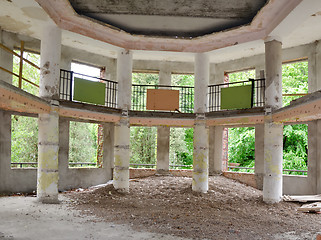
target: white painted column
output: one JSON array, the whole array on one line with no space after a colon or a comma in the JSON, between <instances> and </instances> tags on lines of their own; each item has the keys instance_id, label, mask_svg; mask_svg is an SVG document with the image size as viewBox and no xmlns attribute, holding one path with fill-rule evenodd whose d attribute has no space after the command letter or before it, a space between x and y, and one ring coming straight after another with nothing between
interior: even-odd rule
<instances>
[{"instance_id":1,"label":"white painted column","mask_svg":"<svg viewBox=\"0 0 321 240\"><path fill-rule=\"evenodd\" d=\"M308 123L308 175L307 177L312 190L316 194L321 194L321 132L321 120L316 120ZM310 94L321 89L321 43L317 42L312 45L310 52L308 56L308 88Z\"/></svg>"},{"instance_id":2,"label":"white painted column","mask_svg":"<svg viewBox=\"0 0 321 240\"><path fill-rule=\"evenodd\" d=\"M194 100L194 111L196 114L196 118L194 128L194 141L193 164L193 173L192 190L196 192L200 192L205 193L208 191L208 129L206 125L205 113L207 110L207 94L209 79L209 60L208 56L204 53L197 53L195 56L195 77Z\"/></svg>"},{"instance_id":3,"label":"white painted column","mask_svg":"<svg viewBox=\"0 0 321 240\"><path fill-rule=\"evenodd\" d=\"M110 176L110 179L113 179L114 163L114 150L115 140L115 124L113 123L104 123L103 125L102 123L103 129L103 166L107 172L107 175ZM109 79L107 80L117 81L117 60L112 58L108 58L106 62L106 68L104 78ZM107 94L106 92L106 96L107 98Z\"/></svg>"},{"instance_id":4,"label":"white painted column","mask_svg":"<svg viewBox=\"0 0 321 240\"><path fill-rule=\"evenodd\" d=\"M278 124L273 122L271 112L283 106L282 105L282 59L281 57L282 43L274 39L265 42L265 52L266 74L266 108L267 110L265 118L264 135L264 166L265 172L263 186L263 200L267 203L276 203L282 200L283 174L283 169L282 165L283 159L283 124Z\"/></svg>"},{"instance_id":5,"label":"white painted column","mask_svg":"<svg viewBox=\"0 0 321 240\"><path fill-rule=\"evenodd\" d=\"M9 191L8 187L11 183L10 175L11 161L11 114L5 111L0 111L0 192L4 192ZM0 48L0 66L12 72L13 66L13 55L7 52ZM13 41L7 38L7 32L0 30L0 42L9 48L13 50ZM0 70L1 73L0 78L1 80L11 84L12 82L12 75Z\"/></svg>"},{"instance_id":6,"label":"white painted column","mask_svg":"<svg viewBox=\"0 0 321 240\"><path fill-rule=\"evenodd\" d=\"M107 172L108 176L110 176L110 179L112 179L113 172L112 172L114 168L114 147L113 149L114 144L115 134L114 135L115 128L115 124L113 123L104 123L103 126L103 135L104 139L103 146L103 166Z\"/></svg>"},{"instance_id":7,"label":"white painted column","mask_svg":"<svg viewBox=\"0 0 321 240\"><path fill-rule=\"evenodd\" d=\"M117 67L118 89L118 108L122 109L122 114L121 118L119 122L115 124L115 137L114 160L114 171L113 182L114 188L122 192L129 192L129 171L130 149L130 130L128 112L131 106L131 95L132 73L132 52L128 50L123 49L118 52L117 59Z\"/></svg>"},{"instance_id":8,"label":"white painted column","mask_svg":"<svg viewBox=\"0 0 321 240\"><path fill-rule=\"evenodd\" d=\"M70 186L68 181L66 181L69 176L68 177L69 153L69 139L70 125L70 121L67 119L63 118L59 118L59 145L58 166L59 176L58 187L58 191L62 191L66 190ZM60 63L60 68L66 70L71 70L72 57L68 51L64 51L63 47L62 47ZM69 93L69 89L70 85L69 85L66 80L65 84L65 88ZM60 84L60 88L62 87Z\"/></svg>"},{"instance_id":9,"label":"white painted column","mask_svg":"<svg viewBox=\"0 0 321 240\"><path fill-rule=\"evenodd\" d=\"M158 173L161 174L168 174L169 170L169 162L170 140L170 127L163 126L159 126L158 128L157 126L157 164L156 168ZM166 62L162 62L160 67L159 78L159 84L162 85L171 85L171 73L170 64Z\"/></svg>"},{"instance_id":10,"label":"white painted column","mask_svg":"<svg viewBox=\"0 0 321 240\"><path fill-rule=\"evenodd\" d=\"M222 174L223 166L223 131L225 129L221 126L210 126L209 129L209 158L208 156L209 162L209 175L211 175ZM224 72L219 69L218 69L216 64L211 64L210 71L210 84L219 84L223 83L224 79Z\"/></svg>"},{"instance_id":11,"label":"white painted column","mask_svg":"<svg viewBox=\"0 0 321 240\"><path fill-rule=\"evenodd\" d=\"M211 175L222 174L223 166L223 161L222 163L223 157L223 131L224 127L222 126L213 126L209 127L209 175Z\"/></svg>"},{"instance_id":12,"label":"white painted column","mask_svg":"<svg viewBox=\"0 0 321 240\"><path fill-rule=\"evenodd\" d=\"M255 125L255 178L257 186L258 189L262 190L263 188L264 168L264 124L258 124L260 125ZM257 66L255 69L256 75L256 79L259 79L264 78L264 66Z\"/></svg>"},{"instance_id":13,"label":"white painted column","mask_svg":"<svg viewBox=\"0 0 321 240\"><path fill-rule=\"evenodd\" d=\"M41 54L40 65L41 69L40 80L40 87L39 96L51 102L52 107L50 113L46 114L39 114L38 123L39 128L38 147L38 161L37 184L37 196L39 201L45 203L58 203L58 178L59 180L58 165L59 139L59 116L57 111L58 109L59 102L54 100L59 96L60 55L61 53L61 30L56 26L52 24L48 24L43 29L41 43Z\"/></svg>"}]
</instances>

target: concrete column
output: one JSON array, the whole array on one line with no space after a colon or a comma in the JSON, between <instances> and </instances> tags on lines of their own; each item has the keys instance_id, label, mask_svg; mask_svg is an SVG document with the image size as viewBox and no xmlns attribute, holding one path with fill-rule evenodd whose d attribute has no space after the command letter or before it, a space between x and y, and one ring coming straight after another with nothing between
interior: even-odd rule
<instances>
[{"instance_id":1,"label":"concrete column","mask_svg":"<svg viewBox=\"0 0 321 240\"><path fill-rule=\"evenodd\" d=\"M223 126L212 126L210 127L209 128L209 175L223 174L222 173L223 167L222 163L223 164L222 160L223 154L222 149L223 151Z\"/></svg>"},{"instance_id":2,"label":"concrete column","mask_svg":"<svg viewBox=\"0 0 321 240\"><path fill-rule=\"evenodd\" d=\"M158 173L161 174L168 174L169 170L169 162L170 140L170 127L161 126L157 128L157 164L156 168ZM159 84L162 85L171 85L171 71L169 63L165 62L163 62L160 67L159 78Z\"/></svg>"},{"instance_id":3,"label":"concrete column","mask_svg":"<svg viewBox=\"0 0 321 240\"><path fill-rule=\"evenodd\" d=\"M316 194L320 194L321 192L321 139L321 120L317 120L309 123L308 126L308 179L313 192ZM310 93L317 91L321 89L321 42L317 42L312 45L311 50L308 56L308 89Z\"/></svg>"},{"instance_id":4,"label":"concrete column","mask_svg":"<svg viewBox=\"0 0 321 240\"><path fill-rule=\"evenodd\" d=\"M11 114L5 111L0 111L0 192L5 192L11 190L6 188L11 182L10 178L11 174L10 175L11 161ZM0 48L0 66L11 71L12 71L13 67L13 56L9 53ZM7 34L0 29L0 42L11 49L13 49L13 41L7 38ZM8 83L12 83L12 75L0 70L1 74L0 79Z\"/></svg>"},{"instance_id":5,"label":"concrete column","mask_svg":"<svg viewBox=\"0 0 321 240\"><path fill-rule=\"evenodd\" d=\"M193 164L193 173L192 190L198 192L206 193L208 190L208 129L206 125L205 114L204 114L207 110L207 94L207 89L209 82L209 60L208 56L204 53L198 53L195 57L195 72L194 105L194 111L196 114L196 118L194 128L194 141Z\"/></svg>"},{"instance_id":6,"label":"concrete column","mask_svg":"<svg viewBox=\"0 0 321 240\"><path fill-rule=\"evenodd\" d=\"M106 170L108 173L108 177L109 175L111 180L112 178L114 166L114 150L113 148L114 144L114 140L115 134L114 136L115 128L115 124L113 123L104 123L103 126L103 134L104 138L103 147L103 166Z\"/></svg>"},{"instance_id":7,"label":"concrete column","mask_svg":"<svg viewBox=\"0 0 321 240\"><path fill-rule=\"evenodd\" d=\"M59 176L58 187L59 191L64 191L65 189L69 189L72 188L65 183L67 183L66 178L68 177L69 155L69 139L70 125L70 121L66 119L60 117L59 122L59 147L58 164ZM69 53L69 52L64 49L64 47L62 47L61 55L60 60L60 68L66 70L71 70L72 57ZM65 89L69 89L66 91L69 92L69 90L70 85L69 85L66 80L65 85ZM60 84L60 89L62 86L60 82Z\"/></svg>"},{"instance_id":8,"label":"concrete column","mask_svg":"<svg viewBox=\"0 0 321 240\"><path fill-rule=\"evenodd\" d=\"M109 80L116 81L117 81L117 60L115 59L109 58L106 65L105 78Z\"/></svg>"},{"instance_id":9,"label":"concrete column","mask_svg":"<svg viewBox=\"0 0 321 240\"><path fill-rule=\"evenodd\" d=\"M59 81L60 67L61 41L61 31L57 26L50 24L44 26L41 41L41 54L40 65L41 69L40 78L40 87L39 96L43 98L51 101L52 108L50 113L46 114L39 114L38 123L39 128L38 161L37 184L37 196L39 201L45 203L58 203L58 178L59 180L58 165L59 139L59 121L58 108L59 102L53 100L59 98Z\"/></svg>"},{"instance_id":10,"label":"concrete column","mask_svg":"<svg viewBox=\"0 0 321 240\"><path fill-rule=\"evenodd\" d=\"M156 168L158 173L161 174L167 174L169 171L169 160L170 140L170 127L163 126L159 126L157 129L157 164Z\"/></svg>"},{"instance_id":11,"label":"concrete column","mask_svg":"<svg viewBox=\"0 0 321 240\"><path fill-rule=\"evenodd\" d=\"M70 125L70 121L66 119L60 117L59 122L59 150L58 161L59 179L58 184L60 192L71 187L66 184L67 181L64 179L68 178L68 174L69 154L69 139Z\"/></svg>"},{"instance_id":12,"label":"concrete column","mask_svg":"<svg viewBox=\"0 0 321 240\"><path fill-rule=\"evenodd\" d=\"M262 190L263 188L264 167L264 124L259 124L261 125L255 125L255 176L257 187L258 189ZM258 79L264 78L264 66L257 66L255 67L256 79Z\"/></svg>"},{"instance_id":13,"label":"concrete column","mask_svg":"<svg viewBox=\"0 0 321 240\"><path fill-rule=\"evenodd\" d=\"M223 134L224 128L221 126L210 126L209 129L209 175L221 174L223 169ZM211 64L210 69L210 84L219 84L223 83L224 79L224 71L221 71L218 69L216 64Z\"/></svg>"},{"instance_id":14,"label":"concrete column","mask_svg":"<svg viewBox=\"0 0 321 240\"><path fill-rule=\"evenodd\" d=\"M128 110L130 110L131 102L131 92L132 70L132 52L124 49L118 52L117 63L118 92L118 108L122 109L122 116L119 122L115 126L115 137L114 160L114 169L113 182L114 188L122 192L129 192L129 171L130 149L130 128L129 123Z\"/></svg>"},{"instance_id":15,"label":"concrete column","mask_svg":"<svg viewBox=\"0 0 321 240\"><path fill-rule=\"evenodd\" d=\"M281 42L273 39L273 40L265 42L265 52L266 74L266 111L264 131L264 170L265 172L263 186L263 200L267 203L276 203L282 200L283 174L282 168L283 156L283 124L278 124L273 122L271 112L281 107L282 107L282 61L281 54L282 46Z\"/></svg>"},{"instance_id":16,"label":"concrete column","mask_svg":"<svg viewBox=\"0 0 321 240\"><path fill-rule=\"evenodd\" d=\"M258 189L262 190L263 188L264 167L264 125L262 124L258 125L255 125L255 178L257 186Z\"/></svg>"}]
</instances>

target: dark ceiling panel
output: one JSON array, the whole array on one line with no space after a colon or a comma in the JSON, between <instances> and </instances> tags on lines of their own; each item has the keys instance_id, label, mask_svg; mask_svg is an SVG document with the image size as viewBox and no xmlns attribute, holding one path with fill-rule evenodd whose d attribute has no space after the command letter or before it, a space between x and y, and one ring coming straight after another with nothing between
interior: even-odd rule
<instances>
[{"instance_id":1,"label":"dark ceiling panel","mask_svg":"<svg viewBox=\"0 0 321 240\"><path fill-rule=\"evenodd\" d=\"M267 2L267 0L89 0L70 0L71 4L77 13L114 26L132 34L138 34L162 36L185 37L194 37L236 27L250 23L257 13ZM191 29L182 24L182 19L191 18L191 20L185 22L189 25L192 20ZM212 27L207 24L203 25L205 18L210 20L206 23L213 22ZM173 17L177 17L177 21L173 20ZM167 20L166 17L171 17L171 20ZM195 26L199 27L195 31ZM144 15L145 17L146 22L144 22ZM196 22L199 22L198 26Z\"/></svg>"}]
</instances>

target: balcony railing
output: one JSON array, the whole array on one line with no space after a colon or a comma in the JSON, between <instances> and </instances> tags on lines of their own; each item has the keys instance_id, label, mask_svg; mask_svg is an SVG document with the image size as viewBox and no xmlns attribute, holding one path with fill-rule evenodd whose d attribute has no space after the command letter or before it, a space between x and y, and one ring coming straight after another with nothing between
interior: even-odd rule
<instances>
[{"instance_id":1,"label":"balcony railing","mask_svg":"<svg viewBox=\"0 0 321 240\"><path fill-rule=\"evenodd\" d=\"M251 85L252 87L251 102L251 106L254 107L263 107L265 104L264 100L265 98L265 79L250 79L247 81L237 82L212 85L211 84L208 88L208 103L209 105L208 110L209 112L216 111L220 111L221 109L221 92L222 88Z\"/></svg>"},{"instance_id":2,"label":"balcony railing","mask_svg":"<svg viewBox=\"0 0 321 240\"><path fill-rule=\"evenodd\" d=\"M147 93L147 89L164 89L179 90L179 108L178 110L183 113L193 113L194 111L194 87L186 86L176 86L154 85L141 85L133 84L132 87L132 104L131 109L135 111L147 111L146 107Z\"/></svg>"},{"instance_id":3,"label":"balcony railing","mask_svg":"<svg viewBox=\"0 0 321 240\"><path fill-rule=\"evenodd\" d=\"M147 89L164 89L179 90L179 107L178 111L182 113L194 113L194 87L190 86L176 86L154 85L144 85L132 84L132 103L131 110L136 111L147 111L146 107L147 103ZM105 83L105 104L97 104L113 108L117 108L117 82L112 81L101 78L89 76L84 74L76 73L72 71L62 70L60 72L60 99L64 100L75 101L74 94L75 78L83 79L94 82ZM208 86L208 110L209 112L221 110L221 93L223 88L251 85L251 107L264 107L265 89L265 79L250 79L247 81L230 83L226 83Z\"/></svg>"},{"instance_id":4,"label":"balcony railing","mask_svg":"<svg viewBox=\"0 0 321 240\"><path fill-rule=\"evenodd\" d=\"M60 99L65 100L74 101L74 77L79 78L95 82L100 82L105 84L105 106L113 108L117 108L117 82L101 78L89 76L84 74L76 73L75 72L61 69L60 72Z\"/></svg>"}]
</instances>

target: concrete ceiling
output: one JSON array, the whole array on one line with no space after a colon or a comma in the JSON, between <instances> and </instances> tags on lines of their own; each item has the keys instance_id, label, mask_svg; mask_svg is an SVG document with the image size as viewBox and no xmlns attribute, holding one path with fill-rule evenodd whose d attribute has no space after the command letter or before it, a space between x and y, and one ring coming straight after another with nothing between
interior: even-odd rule
<instances>
[{"instance_id":1,"label":"concrete ceiling","mask_svg":"<svg viewBox=\"0 0 321 240\"><path fill-rule=\"evenodd\" d=\"M211 62L222 62L234 59L256 55L264 52L264 36L270 35L279 37L282 41L284 48L310 43L321 39L321 0L304 0L299 2L295 8L287 12L283 8L284 17L282 18L270 9L269 6L265 7L264 16L269 18L271 29L267 30L263 35L247 35L256 37L242 38L242 42L237 42L238 37L244 30L244 26L227 31L216 33L206 37L189 40L185 39L183 43L191 40L196 47L200 40L203 46L212 46L221 42L210 41L207 45L203 41L214 39L218 36L231 40L228 45L217 45L218 47L208 51ZM52 21L47 12L34 0L2 0L0 3L0 27L5 30L40 39L43 26ZM60 23L63 29L62 36L62 43L64 45L109 57L115 57L119 46L110 43L88 35L80 31L73 31L63 27L66 22L61 21ZM193 62L195 53L189 51L181 52L154 50L145 51L145 50L134 49L134 59ZM286 4L292 2L287 0L270 0L269 3L278 4ZM167 38L162 37L160 38L153 38L156 42L150 42L156 45L157 41L168 41ZM55 1L45 1L43 2L59 3L64 0L57 0ZM238 35L230 35L235 29ZM175 18L185 18L181 16L168 16ZM251 24L259 19L255 17ZM152 17L155 15L150 15L146 17ZM272 11L274 15L269 15ZM172 39L173 41L182 39ZM96 24L94 21L91 26ZM196 17L187 17L192 19ZM124 34L122 30L120 34ZM101 25L105 28L107 26Z\"/></svg>"},{"instance_id":2,"label":"concrete ceiling","mask_svg":"<svg viewBox=\"0 0 321 240\"><path fill-rule=\"evenodd\" d=\"M83 0L69 0L75 11L80 15L95 19L104 23L108 24L132 34L159 36L183 37L185 38L196 37L236 27L250 23L259 10L266 4L267 0L214 0L210 1L206 0L144 0L104 0L106 1L96 0L89 1Z\"/></svg>"}]
</instances>

